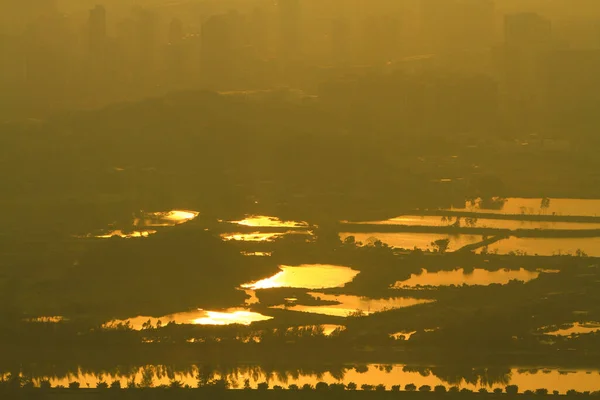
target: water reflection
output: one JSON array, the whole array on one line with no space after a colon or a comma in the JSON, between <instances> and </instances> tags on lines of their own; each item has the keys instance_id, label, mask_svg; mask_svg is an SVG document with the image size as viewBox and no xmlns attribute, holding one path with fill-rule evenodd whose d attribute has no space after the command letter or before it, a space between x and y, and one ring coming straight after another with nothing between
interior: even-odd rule
<instances>
[{"instance_id":1,"label":"water reflection","mask_svg":"<svg viewBox=\"0 0 600 400\"><path fill-rule=\"evenodd\" d=\"M268 382L270 387L278 386L287 387L293 384L300 387L306 384L313 386L318 382L335 383L356 383L359 389L363 385L385 385L388 390L394 385L401 384L403 388L407 384L411 383L417 386L428 385L433 388L438 385L457 386L475 391L481 388L491 389L508 385L517 385L520 392L546 387L550 392L556 390L563 394L571 389L594 392L600 389L600 382L597 371L580 370L566 371L555 369L537 369L531 370L515 368L474 368L449 366L431 367L415 367L400 365L363 364L365 365L316 366L295 369L291 367L264 369L256 365L232 365L216 368L192 365L178 369L161 365L130 368L127 372L111 371L96 374L85 372L83 368L56 376L34 377L33 382L38 385L41 379L49 379L52 386L61 385L67 387L70 382L79 382L82 387L95 387L98 382L108 382L119 381L124 388L128 382L141 383L144 376L151 378L149 384L155 387L169 384L173 379L191 387L197 387L199 374L206 380L226 378L233 387L239 389L243 387L244 381L248 380L251 388L256 388L259 382Z\"/></svg>"},{"instance_id":2,"label":"water reflection","mask_svg":"<svg viewBox=\"0 0 600 400\"><path fill-rule=\"evenodd\" d=\"M600 257L600 238L523 238L512 237L496 242L488 247L488 252L492 252L502 254L507 254L514 252L518 254L539 255L543 256L560 255L577 255L579 250L592 257Z\"/></svg>"},{"instance_id":3,"label":"water reflection","mask_svg":"<svg viewBox=\"0 0 600 400\"><path fill-rule=\"evenodd\" d=\"M465 208L451 208L456 211L489 212L507 214L524 214L535 215L539 214L554 215L589 216L600 216L600 199L550 199L547 204L542 204L542 198L506 198L503 205L497 201L496 204L502 206L498 209L490 208L478 201L472 202L467 202Z\"/></svg>"},{"instance_id":4,"label":"water reflection","mask_svg":"<svg viewBox=\"0 0 600 400\"><path fill-rule=\"evenodd\" d=\"M287 266L280 266L281 271L269 278L252 283L243 284L241 288L247 288L255 290L259 289L280 288L284 287L293 288L319 289L341 287L354 279L359 272L347 267L342 266L324 265L317 264L315 265Z\"/></svg>"},{"instance_id":5,"label":"water reflection","mask_svg":"<svg viewBox=\"0 0 600 400\"><path fill-rule=\"evenodd\" d=\"M97 238L108 239L115 237L126 238L138 238L147 237L153 234L157 233L157 231L153 230L135 231L127 232L120 230L114 230L102 235L93 236Z\"/></svg>"},{"instance_id":6,"label":"water reflection","mask_svg":"<svg viewBox=\"0 0 600 400\"><path fill-rule=\"evenodd\" d=\"M245 256L246 256L267 257L272 256L272 252L254 252L242 251L241 254Z\"/></svg>"},{"instance_id":7,"label":"water reflection","mask_svg":"<svg viewBox=\"0 0 600 400\"><path fill-rule=\"evenodd\" d=\"M387 220L360 222L351 222L343 221L347 223L362 225L385 225L443 227L453 226L468 227L517 230L518 229L533 229L546 230L550 229L557 230L573 230L600 229L600 224L596 223L547 222L545 221L533 221L502 219L471 218L428 216L414 216L409 215L392 218Z\"/></svg>"},{"instance_id":8,"label":"water reflection","mask_svg":"<svg viewBox=\"0 0 600 400\"><path fill-rule=\"evenodd\" d=\"M267 316L244 309L230 309L223 311L210 311L199 309L194 311L177 313L158 318L140 316L124 320L113 320L104 325L105 328L115 327L121 324L129 324L133 329L138 330L142 329L150 323L151 326L164 325L171 323L182 324L211 325L229 325L234 324L249 325L254 322L270 320L272 317Z\"/></svg>"},{"instance_id":9,"label":"water reflection","mask_svg":"<svg viewBox=\"0 0 600 400\"><path fill-rule=\"evenodd\" d=\"M230 241L238 241L261 242L271 242L277 239L287 235L304 235L309 236L313 233L309 231L289 231L287 232L280 232L264 233L260 232L246 233L228 233L220 235L223 240Z\"/></svg>"},{"instance_id":10,"label":"water reflection","mask_svg":"<svg viewBox=\"0 0 600 400\"><path fill-rule=\"evenodd\" d=\"M270 242L276 239L285 235L285 233L264 233L257 232L248 234L242 233L224 234L220 235L223 240L230 241L238 241L261 242Z\"/></svg>"},{"instance_id":11,"label":"water reflection","mask_svg":"<svg viewBox=\"0 0 600 400\"><path fill-rule=\"evenodd\" d=\"M600 323L596 322L591 322L581 323L577 322L566 328L561 328L550 332L546 332L547 335L560 336L567 336L583 334L591 333L600 331Z\"/></svg>"},{"instance_id":12,"label":"water reflection","mask_svg":"<svg viewBox=\"0 0 600 400\"><path fill-rule=\"evenodd\" d=\"M389 335L391 337L397 340L408 340L410 339L412 335L413 335L418 332L416 331L400 331L402 332L397 332Z\"/></svg>"},{"instance_id":13,"label":"water reflection","mask_svg":"<svg viewBox=\"0 0 600 400\"><path fill-rule=\"evenodd\" d=\"M467 245L482 241L482 237L477 235L451 235L420 233L344 233L339 234L342 241L350 236L354 236L357 241L366 244L373 243L377 239L393 248L404 249L411 249L418 248L424 250L431 249L431 243L440 239L450 239L449 251L455 251Z\"/></svg>"},{"instance_id":14,"label":"water reflection","mask_svg":"<svg viewBox=\"0 0 600 400\"><path fill-rule=\"evenodd\" d=\"M277 217L267 216L249 216L243 220L231 222L242 226L257 227L271 227L294 228L305 228L309 226L308 222L288 221L283 221Z\"/></svg>"},{"instance_id":15,"label":"water reflection","mask_svg":"<svg viewBox=\"0 0 600 400\"><path fill-rule=\"evenodd\" d=\"M410 278L404 281L400 281L394 284L394 288L411 288L419 286L447 286L454 285L458 286L463 285L476 285L505 284L513 280L517 280L525 282L535 279L539 276L540 272L534 272L526 270L522 268L518 270L503 269L495 271L490 271L482 269L475 269L471 272L467 273L464 269L461 268L450 271L427 272L424 268L420 274L411 274Z\"/></svg>"},{"instance_id":16,"label":"water reflection","mask_svg":"<svg viewBox=\"0 0 600 400\"><path fill-rule=\"evenodd\" d=\"M66 320L64 317L60 316L42 316L40 317L26 319L27 322L34 322L53 323L58 323Z\"/></svg>"},{"instance_id":17,"label":"water reflection","mask_svg":"<svg viewBox=\"0 0 600 400\"><path fill-rule=\"evenodd\" d=\"M187 210L170 210L172 211L143 213L140 217L134 219L134 226L156 227L175 226L195 219L199 214L199 212Z\"/></svg>"},{"instance_id":18,"label":"water reflection","mask_svg":"<svg viewBox=\"0 0 600 400\"><path fill-rule=\"evenodd\" d=\"M272 308L283 308L289 310L311 313L342 317L367 315L388 310L412 306L432 302L433 300L400 297L385 299L372 299L365 297L350 295L331 295L322 293L312 292L309 295L316 299L336 302L336 304L317 306L296 305L288 305L276 306Z\"/></svg>"}]
</instances>

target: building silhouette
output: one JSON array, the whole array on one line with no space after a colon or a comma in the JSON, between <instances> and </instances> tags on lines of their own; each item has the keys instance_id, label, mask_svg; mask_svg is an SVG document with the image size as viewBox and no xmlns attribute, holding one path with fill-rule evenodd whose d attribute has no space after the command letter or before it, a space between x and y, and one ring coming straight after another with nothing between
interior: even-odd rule
<instances>
[{"instance_id":1,"label":"building silhouette","mask_svg":"<svg viewBox=\"0 0 600 400\"><path fill-rule=\"evenodd\" d=\"M90 11L89 20L89 48L92 53L103 53L106 49L107 34L106 17L106 10L103 5L98 5Z\"/></svg>"}]
</instances>

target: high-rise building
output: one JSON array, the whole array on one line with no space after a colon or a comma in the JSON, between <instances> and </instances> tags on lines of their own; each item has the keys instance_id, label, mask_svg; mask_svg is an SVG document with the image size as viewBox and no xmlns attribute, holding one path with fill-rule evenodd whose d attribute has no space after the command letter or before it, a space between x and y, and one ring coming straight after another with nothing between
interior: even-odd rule
<instances>
[{"instance_id":1,"label":"high-rise building","mask_svg":"<svg viewBox=\"0 0 600 400\"><path fill-rule=\"evenodd\" d=\"M289 61L298 57L301 51L301 13L300 0L278 0L279 23L280 29L280 55L285 61Z\"/></svg>"},{"instance_id":2,"label":"high-rise building","mask_svg":"<svg viewBox=\"0 0 600 400\"><path fill-rule=\"evenodd\" d=\"M106 11L103 5L98 5L90 11L89 20L89 48L92 53L101 53L105 51L107 35L106 22Z\"/></svg>"},{"instance_id":3,"label":"high-rise building","mask_svg":"<svg viewBox=\"0 0 600 400\"><path fill-rule=\"evenodd\" d=\"M506 112L520 122L529 121L534 121L541 116L543 105L543 81L544 65L548 53L553 48L552 27L550 21L535 13L520 13L505 16L505 43L499 54L499 60L500 84L504 107Z\"/></svg>"},{"instance_id":4,"label":"high-rise building","mask_svg":"<svg viewBox=\"0 0 600 400\"><path fill-rule=\"evenodd\" d=\"M516 14L507 15L504 22L505 34L505 42L508 47L515 48L525 48L533 50L542 49L547 49L552 37L552 26L550 21L535 13L520 13Z\"/></svg>"},{"instance_id":5,"label":"high-rise building","mask_svg":"<svg viewBox=\"0 0 600 400\"><path fill-rule=\"evenodd\" d=\"M231 83L235 66L235 52L233 16L229 14L221 14L212 16L202 24L201 39L201 69L203 81L218 88L222 88L226 85Z\"/></svg>"},{"instance_id":6,"label":"high-rise building","mask_svg":"<svg viewBox=\"0 0 600 400\"><path fill-rule=\"evenodd\" d=\"M600 50L563 50L549 52L544 59L543 68L543 94L545 114L545 119L549 127L565 131L571 130L580 132L597 127L600 120L597 109L600 103Z\"/></svg>"},{"instance_id":7,"label":"high-rise building","mask_svg":"<svg viewBox=\"0 0 600 400\"><path fill-rule=\"evenodd\" d=\"M495 0L420 0L420 27L422 44L425 52L442 53L476 49L489 49L493 43L495 27Z\"/></svg>"}]
</instances>

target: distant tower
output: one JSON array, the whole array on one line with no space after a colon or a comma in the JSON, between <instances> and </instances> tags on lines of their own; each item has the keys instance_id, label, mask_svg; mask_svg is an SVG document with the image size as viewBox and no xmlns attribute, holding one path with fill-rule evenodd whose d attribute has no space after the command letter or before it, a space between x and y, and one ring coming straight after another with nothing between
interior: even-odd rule
<instances>
[{"instance_id":1,"label":"distant tower","mask_svg":"<svg viewBox=\"0 0 600 400\"><path fill-rule=\"evenodd\" d=\"M100 53L104 51L107 37L106 20L106 11L103 5L98 5L90 11L89 20L89 41L90 51L94 53Z\"/></svg>"},{"instance_id":2,"label":"distant tower","mask_svg":"<svg viewBox=\"0 0 600 400\"><path fill-rule=\"evenodd\" d=\"M300 30L300 15L301 9L300 4L300 0L278 0L278 4L280 31L280 53L285 62L297 57L300 50L300 38L301 34Z\"/></svg>"},{"instance_id":3,"label":"distant tower","mask_svg":"<svg viewBox=\"0 0 600 400\"><path fill-rule=\"evenodd\" d=\"M230 84L234 67L234 44L232 20L231 15L225 14L220 15L214 15L202 24L201 39L201 67L204 80L211 85L222 88L225 85Z\"/></svg>"},{"instance_id":4,"label":"distant tower","mask_svg":"<svg viewBox=\"0 0 600 400\"><path fill-rule=\"evenodd\" d=\"M505 41L501 58L501 69L500 85L505 110L519 122L534 121L540 116L544 95L542 91L544 84L543 79L544 63L548 53L553 49L552 29L551 22L535 13L519 13L505 16Z\"/></svg>"}]
</instances>

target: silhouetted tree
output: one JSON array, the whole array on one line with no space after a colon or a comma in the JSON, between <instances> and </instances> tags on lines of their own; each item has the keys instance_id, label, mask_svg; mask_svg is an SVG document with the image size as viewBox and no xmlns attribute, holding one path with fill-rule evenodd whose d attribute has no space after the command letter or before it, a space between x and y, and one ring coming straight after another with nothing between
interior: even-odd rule
<instances>
[{"instance_id":1,"label":"silhouetted tree","mask_svg":"<svg viewBox=\"0 0 600 400\"><path fill-rule=\"evenodd\" d=\"M434 392L439 393L446 393L447 391L446 387L442 385L438 385L434 387Z\"/></svg>"},{"instance_id":2,"label":"silhouetted tree","mask_svg":"<svg viewBox=\"0 0 600 400\"><path fill-rule=\"evenodd\" d=\"M308 384L309 383L303 385L301 390L305 391L309 391L313 390L313 389L312 385Z\"/></svg>"},{"instance_id":3,"label":"silhouetted tree","mask_svg":"<svg viewBox=\"0 0 600 400\"><path fill-rule=\"evenodd\" d=\"M121 389L121 382L118 380L116 380L112 382L110 386L111 389Z\"/></svg>"},{"instance_id":4,"label":"silhouetted tree","mask_svg":"<svg viewBox=\"0 0 600 400\"><path fill-rule=\"evenodd\" d=\"M103 390L104 389L108 389L108 383L101 381L100 381L96 384L96 388L99 389Z\"/></svg>"},{"instance_id":5,"label":"silhouetted tree","mask_svg":"<svg viewBox=\"0 0 600 400\"><path fill-rule=\"evenodd\" d=\"M374 386L369 384L364 384L360 386L363 391L370 391L374 390Z\"/></svg>"},{"instance_id":6,"label":"silhouetted tree","mask_svg":"<svg viewBox=\"0 0 600 400\"><path fill-rule=\"evenodd\" d=\"M267 390L269 389L269 385L268 382L259 382L257 386L257 390Z\"/></svg>"},{"instance_id":7,"label":"silhouetted tree","mask_svg":"<svg viewBox=\"0 0 600 400\"><path fill-rule=\"evenodd\" d=\"M169 386L170 389L181 389L183 386L182 382L174 379L170 381Z\"/></svg>"},{"instance_id":8,"label":"silhouetted tree","mask_svg":"<svg viewBox=\"0 0 600 400\"><path fill-rule=\"evenodd\" d=\"M498 394L502 394L503 392L502 388L494 388L493 391L493 393Z\"/></svg>"},{"instance_id":9,"label":"silhouetted tree","mask_svg":"<svg viewBox=\"0 0 600 400\"><path fill-rule=\"evenodd\" d=\"M382 392L382 391L386 391L386 386L383 384L379 384L375 387L375 391Z\"/></svg>"},{"instance_id":10,"label":"silhouetted tree","mask_svg":"<svg viewBox=\"0 0 600 400\"><path fill-rule=\"evenodd\" d=\"M416 391L417 390L417 386L415 384L411 383L405 386L405 391L412 392Z\"/></svg>"},{"instance_id":11,"label":"silhouetted tree","mask_svg":"<svg viewBox=\"0 0 600 400\"><path fill-rule=\"evenodd\" d=\"M45 379L45 380L40 381L39 385L41 390L47 390L51 388L51 383L50 381Z\"/></svg>"},{"instance_id":12,"label":"silhouetted tree","mask_svg":"<svg viewBox=\"0 0 600 400\"><path fill-rule=\"evenodd\" d=\"M422 392L430 392L431 390L431 386L427 385L421 385L423 386L419 387L419 391Z\"/></svg>"},{"instance_id":13,"label":"silhouetted tree","mask_svg":"<svg viewBox=\"0 0 600 400\"><path fill-rule=\"evenodd\" d=\"M535 390L535 394L538 395L548 395L548 389L543 388L539 388Z\"/></svg>"},{"instance_id":14,"label":"silhouetted tree","mask_svg":"<svg viewBox=\"0 0 600 400\"><path fill-rule=\"evenodd\" d=\"M357 384L354 382L349 382L347 385L347 390L353 391L357 390Z\"/></svg>"},{"instance_id":15,"label":"silhouetted tree","mask_svg":"<svg viewBox=\"0 0 600 400\"><path fill-rule=\"evenodd\" d=\"M318 382L315 386L315 390L320 391L326 391L329 389L329 385L327 383L323 382Z\"/></svg>"},{"instance_id":16,"label":"silhouetted tree","mask_svg":"<svg viewBox=\"0 0 600 400\"><path fill-rule=\"evenodd\" d=\"M392 391L395 392L399 392L401 388L401 385L393 385L391 388Z\"/></svg>"},{"instance_id":17,"label":"silhouetted tree","mask_svg":"<svg viewBox=\"0 0 600 400\"><path fill-rule=\"evenodd\" d=\"M446 238L444 239L440 239L433 242L432 241L431 245L436 253L445 254L449 247L450 241L450 239Z\"/></svg>"},{"instance_id":18,"label":"silhouetted tree","mask_svg":"<svg viewBox=\"0 0 600 400\"><path fill-rule=\"evenodd\" d=\"M68 388L73 390L81 388L80 387L80 383L76 381L69 383Z\"/></svg>"},{"instance_id":19,"label":"silhouetted tree","mask_svg":"<svg viewBox=\"0 0 600 400\"><path fill-rule=\"evenodd\" d=\"M288 390L294 391L298 391L299 389L298 385L294 384L292 384L288 386Z\"/></svg>"},{"instance_id":20,"label":"silhouetted tree","mask_svg":"<svg viewBox=\"0 0 600 400\"><path fill-rule=\"evenodd\" d=\"M509 394L514 395L518 393L519 389L517 385L507 385L505 389L506 393Z\"/></svg>"}]
</instances>

